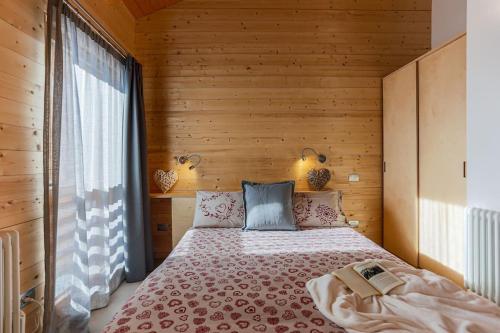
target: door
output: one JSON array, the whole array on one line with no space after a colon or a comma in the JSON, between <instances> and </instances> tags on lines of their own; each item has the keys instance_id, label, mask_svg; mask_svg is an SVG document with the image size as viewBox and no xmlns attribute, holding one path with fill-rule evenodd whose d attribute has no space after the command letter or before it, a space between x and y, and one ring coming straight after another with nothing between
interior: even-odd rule
<instances>
[{"instance_id":1,"label":"door","mask_svg":"<svg viewBox=\"0 0 500 333\"><path fill-rule=\"evenodd\" d=\"M384 111L383 115L384 151L384 211L383 244L386 249L414 266L418 265L418 200L417 196L418 184L418 178L417 125L418 121L417 112L417 63L412 63L385 78L383 82L384 100L383 105Z\"/></svg>"},{"instance_id":2,"label":"door","mask_svg":"<svg viewBox=\"0 0 500 333\"><path fill-rule=\"evenodd\" d=\"M464 243L463 238L466 197L465 163L466 157L466 38L462 37L419 61L419 222L419 266L446 276L462 284Z\"/></svg>"}]
</instances>

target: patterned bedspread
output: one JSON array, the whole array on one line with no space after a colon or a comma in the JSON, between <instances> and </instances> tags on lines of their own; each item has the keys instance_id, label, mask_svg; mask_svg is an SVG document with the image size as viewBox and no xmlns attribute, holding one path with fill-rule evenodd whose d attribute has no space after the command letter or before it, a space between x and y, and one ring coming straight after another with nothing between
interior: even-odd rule
<instances>
[{"instance_id":1,"label":"patterned bedspread","mask_svg":"<svg viewBox=\"0 0 500 333\"><path fill-rule=\"evenodd\" d=\"M274 332L278 333L305 332L316 333L345 331L326 319L315 307L305 287L305 282L312 278L320 276L351 263L369 258L400 260L350 228L311 229L299 231L243 232L238 229L215 229L197 229L188 231L174 251L142 284L103 331L112 333L139 332L187 332L191 333L236 332Z\"/></svg>"}]
</instances>

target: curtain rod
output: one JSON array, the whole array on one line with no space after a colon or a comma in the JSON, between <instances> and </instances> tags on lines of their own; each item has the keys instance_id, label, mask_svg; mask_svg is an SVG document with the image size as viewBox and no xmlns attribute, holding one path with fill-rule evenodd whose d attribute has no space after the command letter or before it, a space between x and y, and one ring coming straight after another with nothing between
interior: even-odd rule
<instances>
[{"instance_id":1,"label":"curtain rod","mask_svg":"<svg viewBox=\"0 0 500 333\"><path fill-rule=\"evenodd\" d=\"M90 27L97 34L124 59L126 59L129 52L109 33L107 31L79 2L78 0L64 0L64 3L81 19L85 22L87 22Z\"/></svg>"}]
</instances>

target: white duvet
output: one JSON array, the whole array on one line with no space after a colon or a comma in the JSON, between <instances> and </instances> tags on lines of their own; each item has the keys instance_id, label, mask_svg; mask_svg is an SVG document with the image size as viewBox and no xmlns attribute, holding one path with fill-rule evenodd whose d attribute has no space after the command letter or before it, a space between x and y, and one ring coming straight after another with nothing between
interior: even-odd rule
<instances>
[{"instance_id":1,"label":"white duvet","mask_svg":"<svg viewBox=\"0 0 500 333\"><path fill-rule=\"evenodd\" d=\"M330 274L308 281L307 288L320 312L326 317L345 329L349 332L410 332L414 333L425 332L482 332L491 333L500 332L500 307L493 303L475 294L464 290L449 280L428 271L417 269L387 261L378 261L385 267L407 283L394 289L386 296L374 296L363 299L350 291L342 281Z\"/></svg>"}]
</instances>

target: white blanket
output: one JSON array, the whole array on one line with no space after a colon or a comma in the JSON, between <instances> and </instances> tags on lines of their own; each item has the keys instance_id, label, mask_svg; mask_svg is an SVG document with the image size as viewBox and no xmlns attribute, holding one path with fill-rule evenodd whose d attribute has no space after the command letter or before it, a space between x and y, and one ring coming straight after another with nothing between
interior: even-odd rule
<instances>
[{"instance_id":1,"label":"white blanket","mask_svg":"<svg viewBox=\"0 0 500 333\"><path fill-rule=\"evenodd\" d=\"M417 269L387 261L378 261L386 268L407 283L394 289L387 295L369 297L363 300L357 295L351 292L342 281L330 274L308 281L307 288L320 312L326 317L345 329L349 332L449 332L457 333L468 332L500 332L500 307L493 303L475 294L464 290L452 282L429 271Z\"/></svg>"}]
</instances>

